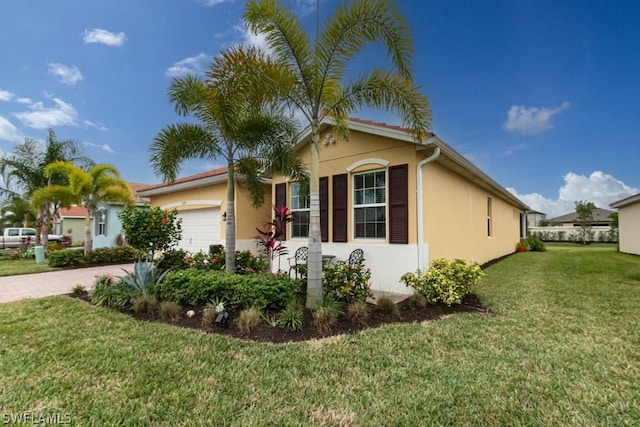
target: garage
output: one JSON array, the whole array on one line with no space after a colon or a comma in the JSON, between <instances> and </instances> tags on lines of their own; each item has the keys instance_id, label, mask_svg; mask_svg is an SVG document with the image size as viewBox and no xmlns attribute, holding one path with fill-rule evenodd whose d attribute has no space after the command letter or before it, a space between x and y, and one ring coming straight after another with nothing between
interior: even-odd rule
<instances>
[{"instance_id":1,"label":"garage","mask_svg":"<svg viewBox=\"0 0 640 427\"><path fill-rule=\"evenodd\" d=\"M221 244L220 233L220 210L217 206L216 208L209 208L186 210L178 212L178 218L182 219L182 238L179 243L179 248L192 253L201 251L208 253L210 244Z\"/></svg>"}]
</instances>

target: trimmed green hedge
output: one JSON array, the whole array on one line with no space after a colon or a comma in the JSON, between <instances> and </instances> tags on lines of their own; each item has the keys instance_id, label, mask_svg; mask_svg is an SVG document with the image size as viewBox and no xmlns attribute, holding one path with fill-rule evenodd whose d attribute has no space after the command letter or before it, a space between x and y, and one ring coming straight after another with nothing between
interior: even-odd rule
<instances>
[{"instance_id":1,"label":"trimmed green hedge","mask_svg":"<svg viewBox=\"0 0 640 427\"><path fill-rule=\"evenodd\" d=\"M51 267L57 267L78 266L90 264L107 264L112 263L116 264L132 262L139 257L139 252L133 248L124 246L126 247L104 248L98 248L92 251L85 257L82 250L78 249L68 249L52 252L47 256L48 262Z\"/></svg>"},{"instance_id":2,"label":"trimmed green hedge","mask_svg":"<svg viewBox=\"0 0 640 427\"><path fill-rule=\"evenodd\" d=\"M303 285L301 281L291 279L286 275L260 274L249 274L241 275L213 270L206 271L194 269L172 271L165 278L160 288L160 299L169 300L184 305L194 305L207 303L216 298L224 298L234 309L256 308L260 310L269 309L283 309L293 299L301 297L303 292Z\"/></svg>"}]
</instances>

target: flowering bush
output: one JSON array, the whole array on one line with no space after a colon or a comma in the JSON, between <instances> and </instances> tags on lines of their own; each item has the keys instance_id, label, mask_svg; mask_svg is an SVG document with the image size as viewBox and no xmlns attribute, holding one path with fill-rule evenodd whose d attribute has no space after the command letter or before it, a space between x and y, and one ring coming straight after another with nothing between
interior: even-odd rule
<instances>
[{"instance_id":1,"label":"flowering bush","mask_svg":"<svg viewBox=\"0 0 640 427\"><path fill-rule=\"evenodd\" d=\"M117 214L121 221L126 240L129 245L145 253L149 254L151 258L156 251L163 251L168 250L177 244L181 237L182 233L181 224L182 220L177 217L177 210L166 211L158 207L151 208L131 206L126 206L122 211Z\"/></svg>"},{"instance_id":2,"label":"flowering bush","mask_svg":"<svg viewBox=\"0 0 640 427\"><path fill-rule=\"evenodd\" d=\"M371 297L371 293L369 281L371 277L371 273L370 269L365 267L363 263L349 264L341 262L325 264L323 275L323 286L325 295L332 295L337 300L349 303L357 301L365 301L367 297Z\"/></svg>"},{"instance_id":3,"label":"flowering bush","mask_svg":"<svg viewBox=\"0 0 640 427\"><path fill-rule=\"evenodd\" d=\"M475 285L484 274L477 263L466 264L466 261L459 259L452 261L448 261L444 259L436 259L432 264L428 272L423 274L419 271L415 273L407 273L401 277L401 281L418 292L424 295L426 299L429 303L443 303L449 306L463 297L470 292L471 287Z\"/></svg>"}]
</instances>

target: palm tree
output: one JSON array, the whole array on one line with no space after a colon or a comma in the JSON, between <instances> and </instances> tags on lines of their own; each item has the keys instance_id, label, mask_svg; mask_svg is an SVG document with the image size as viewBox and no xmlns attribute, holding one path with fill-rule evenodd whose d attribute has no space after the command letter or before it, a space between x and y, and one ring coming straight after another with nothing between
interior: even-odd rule
<instances>
[{"instance_id":1,"label":"palm tree","mask_svg":"<svg viewBox=\"0 0 640 427\"><path fill-rule=\"evenodd\" d=\"M47 140L44 148L38 141L27 138L24 143L17 146L13 154L6 154L0 158L0 174L3 178L6 187L0 189L0 194L11 197L19 196L28 201L35 191L52 184L65 184L66 178L58 174L45 175L44 170L47 165L56 161L71 161L83 166L89 166L94 164L92 160L82 154L82 147L75 142L70 140L61 141L57 140L54 131L49 129ZM51 220L57 213L58 204L43 201L42 205L34 206L36 224L36 244L46 245Z\"/></svg>"},{"instance_id":2,"label":"palm tree","mask_svg":"<svg viewBox=\"0 0 640 427\"><path fill-rule=\"evenodd\" d=\"M56 174L66 177L68 181L68 185L53 184L35 191L32 196L32 205L37 206L47 203L55 203L61 205L79 204L86 209L84 251L85 255L89 253L91 249L92 234L91 225L91 217L95 215L98 203L107 202L128 204L133 202L131 191L127 183L120 178L118 170L111 165L101 164L94 166L87 171L67 161L58 161L48 165L43 172L48 177Z\"/></svg>"},{"instance_id":3,"label":"palm tree","mask_svg":"<svg viewBox=\"0 0 640 427\"><path fill-rule=\"evenodd\" d=\"M331 117L335 134L344 140L348 139L348 115L361 107L388 108L401 117L404 126L410 130L417 141L421 141L429 131L431 116L427 99L412 79L412 47L411 32L399 11L387 0L355 0L343 3L327 21L322 29L316 24L316 39L312 41L300 21L277 0L249 0L244 16L250 30L265 35L271 51L269 55L236 47L230 54L239 69L251 70L250 80L244 83L256 90L263 90L280 96L294 109L303 115L311 129L310 188L310 217L307 298L307 307L315 307L322 299L322 257L319 204L319 147L320 125L327 116ZM347 66L369 44L376 44L386 47L391 66L387 68L372 68L347 80Z\"/></svg>"},{"instance_id":4,"label":"palm tree","mask_svg":"<svg viewBox=\"0 0 640 427\"><path fill-rule=\"evenodd\" d=\"M223 57L215 58L206 81L194 76L174 78L169 89L169 97L179 115L192 115L199 123L182 123L169 125L158 134L151 147L151 163L155 172L169 181L175 180L181 164L185 159L206 159L221 158L226 161L228 173L226 201L225 270L232 272L235 268L235 186L236 174L242 177L254 206L260 206L264 201L264 173L269 170L301 177L305 174L302 164L295 156L292 144L296 131L292 120L280 114L280 107L267 99L243 91L242 80L237 75L225 73L228 66Z\"/></svg>"},{"instance_id":5,"label":"palm tree","mask_svg":"<svg viewBox=\"0 0 640 427\"><path fill-rule=\"evenodd\" d=\"M18 195L10 195L0 209L0 216L3 225L10 225L16 227L27 227L35 221L34 212L29 202L29 201Z\"/></svg>"}]
</instances>

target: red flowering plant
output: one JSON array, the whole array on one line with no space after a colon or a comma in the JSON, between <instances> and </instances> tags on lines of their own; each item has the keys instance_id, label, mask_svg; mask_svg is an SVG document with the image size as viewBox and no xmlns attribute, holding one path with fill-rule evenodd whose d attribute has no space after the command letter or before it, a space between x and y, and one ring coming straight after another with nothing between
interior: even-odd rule
<instances>
[{"instance_id":1,"label":"red flowering plant","mask_svg":"<svg viewBox=\"0 0 640 427\"><path fill-rule=\"evenodd\" d=\"M126 206L118 215L122 223L123 231L127 242L130 246L143 252L149 259L153 259L155 253L159 251L165 251L169 250L177 244L180 239L182 234L181 221L177 216L177 210L166 211L158 207L150 208L146 207Z\"/></svg>"},{"instance_id":2,"label":"red flowering plant","mask_svg":"<svg viewBox=\"0 0 640 427\"><path fill-rule=\"evenodd\" d=\"M256 238L256 243L265 255L269 263L269 271L272 271L272 264L274 259L288 253L287 247L283 245L281 241L285 236L286 232L286 224L293 221L293 216L286 206L279 207L274 206L274 218L270 223L265 223L262 229L256 228L259 234Z\"/></svg>"},{"instance_id":3,"label":"red flowering plant","mask_svg":"<svg viewBox=\"0 0 640 427\"><path fill-rule=\"evenodd\" d=\"M364 260L355 264L350 264L343 262L328 263L324 266L323 273L323 286L325 295L331 295L338 301L349 303L357 301L365 302L367 298L372 296L370 283L371 275L371 270L363 265Z\"/></svg>"}]
</instances>

